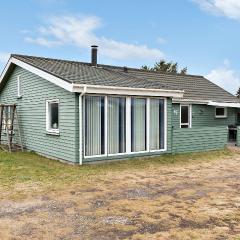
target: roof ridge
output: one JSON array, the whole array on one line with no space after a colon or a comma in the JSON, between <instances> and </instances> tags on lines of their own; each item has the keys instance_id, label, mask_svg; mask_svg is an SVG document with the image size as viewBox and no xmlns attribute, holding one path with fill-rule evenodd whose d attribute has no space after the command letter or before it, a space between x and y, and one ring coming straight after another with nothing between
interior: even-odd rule
<instances>
[{"instance_id":1,"label":"roof ridge","mask_svg":"<svg viewBox=\"0 0 240 240\"><path fill-rule=\"evenodd\" d=\"M98 64L99 67L103 67L114 68L122 69L122 70L126 67L127 69L137 71L144 72L148 72L156 74L160 74L174 76L195 77L199 77L202 78L205 76L199 75L189 74L171 73L162 72L158 71L147 70L138 68L123 66L112 65L106 64ZM37 56L20 54L11 54L11 57L19 56L20 57L40 58L48 60L62 61L67 62L74 63L83 64L87 65L92 66L90 62L84 62L80 61L63 59L46 57Z\"/></svg>"},{"instance_id":2,"label":"roof ridge","mask_svg":"<svg viewBox=\"0 0 240 240\"><path fill-rule=\"evenodd\" d=\"M53 58L47 57L35 56L31 55L17 54L12 54L9 56L14 57L27 57L32 58L36 58L40 59L38 58L49 60L62 61L67 62L78 63L88 65L92 66L91 65L91 63L89 62L85 62L70 60L65 59Z\"/></svg>"},{"instance_id":3,"label":"roof ridge","mask_svg":"<svg viewBox=\"0 0 240 240\"><path fill-rule=\"evenodd\" d=\"M204 76L200 75L188 74L172 73L168 72L164 72L158 71L148 70L137 68L129 67L125 66L121 67L122 66L106 65L104 64L100 64L98 65L112 68L117 68L121 69L128 68L126 69L133 70L143 72L148 72L156 74L161 74L165 75L178 76L191 77L195 77L204 78Z\"/></svg>"}]
</instances>

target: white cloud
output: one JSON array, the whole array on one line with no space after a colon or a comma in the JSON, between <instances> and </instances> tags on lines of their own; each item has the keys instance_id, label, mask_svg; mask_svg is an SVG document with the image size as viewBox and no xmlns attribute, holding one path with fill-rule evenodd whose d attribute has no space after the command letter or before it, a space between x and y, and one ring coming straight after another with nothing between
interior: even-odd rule
<instances>
[{"instance_id":1,"label":"white cloud","mask_svg":"<svg viewBox=\"0 0 240 240\"><path fill-rule=\"evenodd\" d=\"M76 46L80 48L88 48L92 45L95 44L99 45L100 49L99 54L103 56L108 57L112 59L145 59L157 60L164 57L164 55L159 49L155 48L151 48L146 45L144 45L133 43L126 43L102 36L98 36L95 31L101 27L102 23L100 18L93 16L83 17L64 16L60 17L54 17L49 19L48 26L42 26L38 29L38 33L40 36L34 38L32 37L27 37L25 40L29 42L48 47L52 47L57 46L61 44L70 44Z\"/></svg>"},{"instance_id":2,"label":"white cloud","mask_svg":"<svg viewBox=\"0 0 240 240\"><path fill-rule=\"evenodd\" d=\"M8 59L9 59L10 55L9 53L1 52L0 53L0 63L7 63Z\"/></svg>"},{"instance_id":3,"label":"white cloud","mask_svg":"<svg viewBox=\"0 0 240 240\"><path fill-rule=\"evenodd\" d=\"M229 92L235 95L237 90L240 86L240 74L235 71L236 70L231 69L230 64L228 60L225 60L224 62L224 66L211 70L210 73L205 76L209 80L223 88Z\"/></svg>"},{"instance_id":4,"label":"white cloud","mask_svg":"<svg viewBox=\"0 0 240 240\"><path fill-rule=\"evenodd\" d=\"M51 47L60 45L63 44L59 41L48 40L48 39L40 37L34 38L29 37L25 37L24 41L25 40L27 42L32 43L43 46L47 47Z\"/></svg>"},{"instance_id":5,"label":"white cloud","mask_svg":"<svg viewBox=\"0 0 240 240\"><path fill-rule=\"evenodd\" d=\"M237 20L240 20L240 1L238 0L191 0L196 3L204 10L209 12L213 14L219 15L223 15L229 18Z\"/></svg>"}]
</instances>

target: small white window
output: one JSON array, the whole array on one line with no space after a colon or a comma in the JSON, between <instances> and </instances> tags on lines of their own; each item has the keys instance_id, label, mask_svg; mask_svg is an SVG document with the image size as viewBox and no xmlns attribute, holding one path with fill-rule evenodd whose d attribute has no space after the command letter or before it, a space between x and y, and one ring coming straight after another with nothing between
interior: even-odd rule
<instances>
[{"instance_id":1,"label":"small white window","mask_svg":"<svg viewBox=\"0 0 240 240\"><path fill-rule=\"evenodd\" d=\"M191 105L180 105L180 127L183 128L191 128L191 122L192 116Z\"/></svg>"},{"instance_id":2,"label":"small white window","mask_svg":"<svg viewBox=\"0 0 240 240\"><path fill-rule=\"evenodd\" d=\"M59 100L57 99L53 100L47 100L46 103L46 128L47 132L54 134L59 134Z\"/></svg>"},{"instance_id":3,"label":"small white window","mask_svg":"<svg viewBox=\"0 0 240 240\"><path fill-rule=\"evenodd\" d=\"M215 110L215 117L218 118L226 118L227 116L227 108L223 107L216 107Z\"/></svg>"},{"instance_id":4,"label":"small white window","mask_svg":"<svg viewBox=\"0 0 240 240\"><path fill-rule=\"evenodd\" d=\"M19 74L17 77L17 97L20 98L22 97L21 90L21 77Z\"/></svg>"}]
</instances>

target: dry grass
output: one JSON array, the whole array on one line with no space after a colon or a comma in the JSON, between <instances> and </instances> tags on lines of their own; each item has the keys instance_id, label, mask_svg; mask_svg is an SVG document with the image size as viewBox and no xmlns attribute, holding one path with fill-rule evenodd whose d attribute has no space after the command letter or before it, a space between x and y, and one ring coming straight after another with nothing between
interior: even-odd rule
<instances>
[{"instance_id":1,"label":"dry grass","mask_svg":"<svg viewBox=\"0 0 240 240\"><path fill-rule=\"evenodd\" d=\"M31 153L19 153L11 154L0 152L0 239L121 239L173 239L178 240L207 239L240 239L240 194L240 157L238 152L224 150L205 153L186 154L108 163L100 165L71 166L47 159Z\"/></svg>"}]
</instances>

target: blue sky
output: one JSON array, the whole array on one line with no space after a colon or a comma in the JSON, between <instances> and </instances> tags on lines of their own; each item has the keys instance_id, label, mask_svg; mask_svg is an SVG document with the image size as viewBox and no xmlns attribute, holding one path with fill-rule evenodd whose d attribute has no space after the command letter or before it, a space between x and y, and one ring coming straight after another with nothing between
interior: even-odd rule
<instances>
[{"instance_id":1,"label":"blue sky","mask_svg":"<svg viewBox=\"0 0 240 240\"><path fill-rule=\"evenodd\" d=\"M166 1L152 0L145 1L129 0L114 1L106 0L87 0L83 1L75 0L32 0L16 1L2 1L0 11L0 27L1 31L0 44L0 70L2 70L10 53L15 53L76 60L83 61L90 61L90 44L99 44L99 63L138 67L144 64L151 65L161 59L177 61L181 67L187 66L190 74L203 75L234 94L240 85L240 30L240 0L170 0Z\"/></svg>"}]
</instances>

